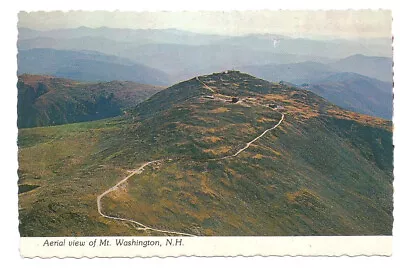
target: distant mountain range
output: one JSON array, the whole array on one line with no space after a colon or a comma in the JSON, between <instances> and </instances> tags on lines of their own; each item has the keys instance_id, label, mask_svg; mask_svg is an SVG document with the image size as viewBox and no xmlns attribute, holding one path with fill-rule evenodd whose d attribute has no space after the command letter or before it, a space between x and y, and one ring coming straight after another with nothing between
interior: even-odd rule
<instances>
[{"instance_id":1,"label":"distant mountain range","mask_svg":"<svg viewBox=\"0 0 400 268\"><path fill-rule=\"evenodd\" d=\"M284 63L300 62L310 60L316 60L325 61L326 59L305 55L275 53L246 47L238 46L234 44L227 45L215 44L211 45L193 46L174 44L150 44L136 47L135 53L131 53L131 58L138 62L161 70L165 70L177 81L185 80L199 74L214 72L218 72L222 70L226 70L249 64Z\"/></svg>"},{"instance_id":2,"label":"distant mountain range","mask_svg":"<svg viewBox=\"0 0 400 268\"><path fill-rule=\"evenodd\" d=\"M391 120L393 113L393 92L392 83L384 82L354 73L337 73L315 82L310 85L302 87L307 89L346 109L361 113L379 117Z\"/></svg>"},{"instance_id":3,"label":"distant mountain range","mask_svg":"<svg viewBox=\"0 0 400 268\"><path fill-rule=\"evenodd\" d=\"M61 40L68 43L68 39L91 38L101 38L132 45L155 44L206 45L234 45L258 50L269 51L275 53L306 55L313 57L320 57L341 58L359 53L368 55L389 57L392 53L391 46L392 42L391 38L385 39L378 39L371 41L370 39L346 40L337 39L333 40L314 40L302 38L293 38L285 36L273 34L252 34L241 36L227 36L196 33L174 29L121 29L102 27L98 28L78 27L80 28L62 29L57 29L46 31L39 31L26 28L19 28L19 34L18 39L26 45L30 43L30 39L43 38L47 38ZM336 49L340 45L340 50ZM75 48L81 50L79 46Z\"/></svg>"},{"instance_id":4,"label":"distant mountain range","mask_svg":"<svg viewBox=\"0 0 400 268\"><path fill-rule=\"evenodd\" d=\"M373 57L357 54L349 57L328 63L324 63L312 61L284 64L251 65L245 66L238 66L237 69L244 71L263 78L270 81L286 81L297 84L310 83L323 79L335 73L346 72L356 73L383 81L389 82L393 82L393 62L391 58L379 57Z\"/></svg>"},{"instance_id":5,"label":"distant mountain range","mask_svg":"<svg viewBox=\"0 0 400 268\"><path fill-rule=\"evenodd\" d=\"M371 42L371 40L346 40L342 39L328 40L314 40L303 38L291 38L283 36L259 35L254 34L250 35L228 38L217 43L220 44L234 44L249 48L254 48L260 50L276 53L285 54L305 55L333 59L346 57L357 53L372 56L377 56L390 57L392 53L391 46L392 42L391 38L374 40L377 42Z\"/></svg>"},{"instance_id":6,"label":"distant mountain range","mask_svg":"<svg viewBox=\"0 0 400 268\"><path fill-rule=\"evenodd\" d=\"M161 87L146 85L130 82L115 81L100 83L84 83L66 79L48 76L30 75L20 75L18 81L18 127L20 128L55 125L96 120L121 115L125 109L132 107L162 89Z\"/></svg>"},{"instance_id":7,"label":"distant mountain range","mask_svg":"<svg viewBox=\"0 0 400 268\"><path fill-rule=\"evenodd\" d=\"M18 46L21 51L38 48L50 48L58 50L91 51L96 51L128 59L140 64L164 71L170 76L174 82L185 80L198 74L231 69L236 66L255 64L284 63L300 62L309 60L313 60L327 62L328 58L319 57L307 55L301 55L277 53L233 44L214 44L196 45L165 43L134 44L125 42L119 42L101 37L83 37L71 39L54 39L45 37L41 37L30 40L20 40Z\"/></svg>"},{"instance_id":8,"label":"distant mountain range","mask_svg":"<svg viewBox=\"0 0 400 268\"><path fill-rule=\"evenodd\" d=\"M82 27L76 28L71 28L57 29L45 31L40 31L22 27L18 29L19 33L18 39L22 41L32 39L44 37L56 40L63 40L84 38L88 37L93 38L103 38L117 42L130 43L133 45L155 43L175 43L190 45L204 45L213 43L219 40L223 40L227 38L226 36L194 33L175 29L134 29L112 28L103 27L97 28Z\"/></svg>"},{"instance_id":9,"label":"distant mountain range","mask_svg":"<svg viewBox=\"0 0 400 268\"><path fill-rule=\"evenodd\" d=\"M393 101L393 85L391 81L392 64L389 58L384 58L368 57L360 55L356 55L330 64L325 64L313 62L304 62L292 64L275 64L259 66L246 66L237 68L240 70L262 78L267 80L276 82L283 81L312 91L341 107L358 112L388 119L392 119ZM390 82L382 81L358 73L367 73L375 77L390 79ZM360 65L369 66L359 69L357 68L358 64L355 64L359 58Z\"/></svg>"},{"instance_id":10,"label":"distant mountain range","mask_svg":"<svg viewBox=\"0 0 400 268\"><path fill-rule=\"evenodd\" d=\"M110 81L114 80L133 81L146 84L163 85L167 85L171 82L169 76L163 72L132 61L128 59L121 58L92 51L73 51L57 50L44 48L40 49L20 50L18 54L18 74L42 74L82 81Z\"/></svg>"},{"instance_id":11,"label":"distant mountain range","mask_svg":"<svg viewBox=\"0 0 400 268\"><path fill-rule=\"evenodd\" d=\"M359 112L388 119L392 119L392 82L385 82L355 73L341 72L333 66L349 66L346 68L352 70L353 63L346 65L347 62L354 63L357 58L361 59L365 64L371 66L376 62L376 58L357 55L357 56L335 62L331 64L325 64L314 62L304 62L289 64L280 64L258 65L240 67L241 70L269 81L285 81L312 91L322 96L328 100L344 108ZM172 80L169 75L158 70L139 64L127 59L91 51L68 51L48 49L21 50L18 55L18 73L43 74L80 81L111 81L116 80L137 82L158 85L166 85ZM156 64L167 70L173 70L174 66L185 67L186 73L180 73L180 77L194 76L205 71L193 68L189 65L200 66L202 61L208 61L212 66L215 62L212 58L208 59L201 53L187 62L176 62L170 65L173 60L177 61L181 58L173 56L180 53L188 55L192 52L177 49L174 53L162 53L153 59L149 64ZM391 72L391 66L389 62L379 57L380 67L374 74L383 75ZM231 61L236 59L226 54L215 55L216 62ZM214 71L222 68L220 65L210 69ZM149 57L147 63L153 58ZM154 55L153 52L146 55Z\"/></svg>"},{"instance_id":12,"label":"distant mountain range","mask_svg":"<svg viewBox=\"0 0 400 268\"><path fill-rule=\"evenodd\" d=\"M360 74L374 78L384 81L393 82L393 61L391 57L369 57L359 54L351 56L329 64L329 66L339 71L344 72L351 72Z\"/></svg>"},{"instance_id":13,"label":"distant mountain range","mask_svg":"<svg viewBox=\"0 0 400 268\"><path fill-rule=\"evenodd\" d=\"M329 76L337 72L337 70L329 66L329 65L317 62L307 61L308 62L303 62L287 64L277 64L259 65L241 66L236 68L239 70L251 74L255 76L260 77L266 80L271 81L277 82L284 81L299 85L305 83L313 83L313 82Z\"/></svg>"},{"instance_id":14,"label":"distant mountain range","mask_svg":"<svg viewBox=\"0 0 400 268\"><path fill-rule=\"evenodd\" d=\"M218 72L222 70L236 69L270 81L282 81L306 88L345 108L358 112L390 119L392 112L392 73L391 40L377 39L369 40L331 40L323 41L293 38L276 35L265 35L228 36L199 34L172 29L158 30L142 30L80 27L75 29L63 29L47 31L37 31L25 28L19 28L18 73L42 74L82 81L89 81L93 82L119 80L155 85L170 85L205 73ZM366 56L368 55L386 55L390 57Z\"/></svg>"},{"instance_id":15,"label":"distant mountain range","mask_svg":"<svg viewBox=\"0 0 400 268\"><path fill-rule=\"evenodd\" d=\"M188 32L174 29L115 29L103 27L95 29L84 27L73 29L62 29L46 31L38 31L20 27L19 32L18 46L19 50L25 50L37 48L51 48L59 50L92 50L132 60L136 63L160 70L170 75L172 83L188 79L195 75L252 65L281 64L286 64L310 61L329 64L334 62L338 63L333 68L341 68L340 64L344 64L346 71L353 71L358 68L362 74L370 75L374 72L368 71L369 67L357 68L361 65L366 66L362 58L344 62L337 62L339 59L360 53L369 56L392 57L391 39L363 40L313 40L301 38L292 38L280 35L266 34L256 34L241 36L233 36L211 35ZM388 79L388 74L379 74L377 78L384 80ZM383 58L384 63L376 62L384 65L387 59ZM144 81L142 82L155 84L152 82Z\"/></svg>"}]
</instances>

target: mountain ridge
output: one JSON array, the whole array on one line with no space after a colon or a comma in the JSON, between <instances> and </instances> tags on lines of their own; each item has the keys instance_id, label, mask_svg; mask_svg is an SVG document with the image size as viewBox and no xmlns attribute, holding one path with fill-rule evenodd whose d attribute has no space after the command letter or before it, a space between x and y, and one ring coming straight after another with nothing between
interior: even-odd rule
<instances>
[{"instance_id":1,"label":"mountain ridge","mask_svg":"<svg viewBox=\"0 0 400 268\"><path fill-rule=\"evenodd\" d=\"M355 73L346 73L335 73L304 87L340 106L346 109L361 113L379 117L391 120L393 113L393 97L392 84L388 82L384 82L379 80Z\"/></svg>"},{"instance_id":2,"label":"mountain ridge","mask_svg":"<svg viewBox=\"0 0 400 268\"><path fill-rule=\"evenodd\" d=\"M255 235L260 236L325 235L390 235L392 231L393 211L392 196L393 164L392 125L390 121L344 110L309 91L276 83L271 83L234 70L196 77L165 89L121 116L104 120L44 128L24 129L19 132L20 185L38 185L34 189L20 195L20 231L22 236L125 235L161 235L155 229L205 236ZM135 169L150 161L164 159L147 167L101 200L102 213L116 218L131 219L154 229L144 229L133 222L124 222L102 217L98 212L96 198L128 176ZM268 129L272 129L249 146L236 157L224 158L235 153ZM51 200L45 198L50 192L55 196Z\"/></svg>"},{"instance_id":3,"label":"mountain ridge","mask_svg":"<svg viewBox=\"0 0 400 268\"><path fill-rule=\"evenodd\" d=\"M390 38L381 40L380 42L370 44L367 40L360 39L356 40L337 39L335 40L321 40L309 38L293 38L285 36L271 34L276 39L281 42L277 45L272 42L263 42L259 43L260 39L264 39L265 35L269 36L270 34L249 34L242 36L228 36L212 34L196 33L179 30L171 31L167 29L116 29L104 27L94 29L85 27L81 28L60 29L45 31L27 31L26 28L19 29L19 39L26 39L39 36L51 37L64 39L85 36L106 36L114 40L136 42L141 39L146 40L150 43L164 43L197 44L218 44L222 46L234 42L240 43L243 47L255 47L262 48L266 51L278 51L293 54L297 54L310 55L322 57L329 55L341 58L357 53L362 53L370 55L374 55L387 56L391 55L391 42ZM334 49L340 44L342 53Z\"/></svg>"},{"instance_id":4,"label":"mountain ridge","mask_svg":"<svg viewBox=\"0 0 400 268\"><path fill-rule=\"evenodd\" d=\"M18 74L26 73L51 75L56 76L83 81L99 81L122 80L127 80L147 84L165 85L169 83L169 76L165 73L156 69L137 63L131 60L97 52L89 51L84 52L78 51L47 49L42 49L20 50L18 54Z\"/></svg>"},{"instance_id":5,"label":"mountain ridge","mask_svg":"<svg viewBox=\"0 0 400 268\"><path fill-rule=\"evenodd\" d=\"M366 56L362 54L355 54L337 61L329 64L333 68L340 70L343 72L352 72L380 80L382 81L391 82L393 81L393 73L392 69L393 65L393 59L386 57L370 56Z\"/></svg>"},{"instance_id":6,"label":"mountain ridge","mask_svg":"<svg viewBox=\"0 0 400 268\"><path fill-rule=\"evenodd\" d=\"M281 81L296 84L300 87L310 90L327 99L331 102L344 108L352 110L356 112L382 117L388 119L392 119L392 82L387 82L379 80L375 78L363 75L357 72L351 72L339 71L327 64L312 62L300 62L302 63L287 64L239 67L238 69L271 81ZM390 71L391 67L383 68L382 72L386 72ZM372 68L369 64L367 68Z\"/></svg>"},{"instance_id":7,"label":"mountain ridge","mask_svg":"<svg viewBox=\"0 0 400 268\"><path fill-rule=\"evenodd\" d=\"M121 115L125 109L135 105L163 88L161 87L146 85L130 82L115 81L99 83L85 83L63 78L57 78L52 76L34 75L23 74L19 76L17 85L18 91L18 128L44 126L96 120L114 116Z\"/></svg>"}]
</instances>

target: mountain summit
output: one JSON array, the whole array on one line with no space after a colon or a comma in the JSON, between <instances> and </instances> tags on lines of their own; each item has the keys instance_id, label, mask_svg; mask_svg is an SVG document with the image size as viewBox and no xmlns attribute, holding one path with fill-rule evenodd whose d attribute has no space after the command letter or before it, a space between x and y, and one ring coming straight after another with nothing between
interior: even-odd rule
<instances>
[{"instance_id":1,"label":"mountain summit","mask_svg":"<svg viewBox=\"0 0 400 268\"><path fill-rule=\"evenodd\" d=\"M69 125L37 129L25 129L19 133L21 184L38 186L21 196L21 231L22 236L65 235L78 233L85 236L104 235L161 235L160 230L196 235L264 235L279 236L302 235L390 235L392 231L393 155L391 122L381 119L344 110L309 91L276 83L271 83L237 71L227 71L192 78L157 93L122 116L95 122L75 124L72 132L65 132ZM42 165L30 166L32 156ZM69 148L64 154L54 149ZM51 193L56 193L52 199L44 198ZM83 153L79 142L85 140ZM52 149L47 145L50 141L53 145Z\"/></svg>"}]
</instances>

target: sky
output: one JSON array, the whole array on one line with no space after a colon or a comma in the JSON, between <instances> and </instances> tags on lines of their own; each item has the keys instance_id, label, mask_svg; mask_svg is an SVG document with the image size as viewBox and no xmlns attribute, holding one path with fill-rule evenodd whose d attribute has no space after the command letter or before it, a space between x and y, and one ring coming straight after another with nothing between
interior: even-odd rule
<instances>
[{"instance_id":1,"label":"sky","mask_svg":"<svg viewBox=\"0 0 400 268\"><path fill-rule=\"evenodd\" d=\"M208 11L198 12L193 11L179 12L126 12L96 11L90 12L86 11L54 12L20 12L18 16L18 26L39 30L47 30L61 28L74 28L82 26L94 28L102 27L142 29L157 29L174 28L193 32L226 35L237 35L270 33L275 34L281 34L295 37L332 38L387 38L392 36L391 31L392 16L389 10L346 10L314 11L290 11L286 10L274 11L263 10L261 11L235 11L225 12L221 11L215 12Z\"/></svg>"}]
</instances>

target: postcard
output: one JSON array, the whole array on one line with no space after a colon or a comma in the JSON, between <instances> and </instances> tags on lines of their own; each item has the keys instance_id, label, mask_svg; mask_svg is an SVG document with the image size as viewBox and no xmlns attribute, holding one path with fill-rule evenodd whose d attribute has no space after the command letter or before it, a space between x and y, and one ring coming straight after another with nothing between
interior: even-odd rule
<instances>
[{"instance_id":1,"label":"postcard","mask_svg":"<svg viewBox=\"0 0 400 268\"><path fill-rule=\"evenodd\" d=\"M393 205L393 84L392 15L390 10L293 10L132 12L128 11L73 11L19 12L18 17L18 108L18 191L20 250L22 257L143 257L192 256L390 256L392 251Z\"/></svg>"}]
</instances>

